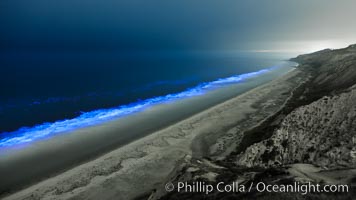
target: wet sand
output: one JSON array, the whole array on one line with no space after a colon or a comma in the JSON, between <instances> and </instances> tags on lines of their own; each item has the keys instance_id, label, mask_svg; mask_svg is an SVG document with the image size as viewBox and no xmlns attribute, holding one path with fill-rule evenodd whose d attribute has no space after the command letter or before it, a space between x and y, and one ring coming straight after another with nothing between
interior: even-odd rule
<instances>
[{"instance_id":1,"label":"wet sand","mask_svg":"<svg viewBox=\"0 0 356 200\"><path fill-rule=\"evenodd\" d=\"M237 145L242 136L242 132L258 124L265 118L279 110L291 92L303 78L299 70L294 70L281 78L258 87L218 105L142 138L143 133L155 130L145 126L140 126L133 124L138 129L136 134L123 134L119 140L123 142L120 147L93 160L75 167L56 176L43 181L30 187L5 198L6 199L68 199L72 198L79 199L131 199L148 194L154 189L163 188L166 180L173 176L177 167L186 160L208 156L222 157ZM61 136L54 142L44 142L33 147L32 152L39 151L46 146L50 145L53 151L59 151L62 156L55 159L61 160L66 158L73 151L60 148L63 144L72 144L79 151L84 148L86 153L88 148L92 148L87 155L91 155L98 150L94 144L106 137L105 141L112 139L112 146L119 146L117 139L118 135L112 137L113 133L119 133L120 127L131 125L128 119L79 130L74 134ZM159 109L152 109L144 115L131 116L143 120L153 120L145 124L152 124L156 121L161 121L162 125L166 125L171 122L163 120L172 112L179 110L184 113L185 102L191 105L194 102L187 102L183 101L170 111L170 105L164 105ZM165 107L167 115L154 115L151 113L160 111ZM85 143L78 143L76 137L84 137L89 138ZM188 101L196 101L194 105L204 105L202 99L192 99ZM226 94L226 99L231 98L231 93L220 91ZM19 158L25 156L26 152L20 152ZM31 166L22 166L29 170L33 170ZM125 129L131 131L136 133L135 129ZM210 94L214 97L218 94ZM186 115L192 115L189 111ZM48 158L54 158L48 154Z\"/></svg>"}]
</instances>

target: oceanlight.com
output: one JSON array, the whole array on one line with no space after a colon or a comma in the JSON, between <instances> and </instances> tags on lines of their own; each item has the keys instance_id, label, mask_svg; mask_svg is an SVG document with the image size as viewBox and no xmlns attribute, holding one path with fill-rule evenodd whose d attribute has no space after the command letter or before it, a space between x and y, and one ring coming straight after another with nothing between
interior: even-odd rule
<instances>
[{"instance_id":1,"label":"oceanlight.com","mask_svg":"<svg viewBox=\"0 0 356 200\"><path fill-rule=\"evenodd\" d=\"M262 182L258 182L256 183L252 182L248 184L241 184L237 182L233 182L232 184L225 184L224 182L220 182L216 185L208 184L204 182L195 182L191 183L183 182L179 182L175 184L171 183L167 183L165 187L167 192L171 192L175 191L178 192L199 193L203 193L207 194L215 192L232 192L236 193L257 192L266 192L273 193L271 192L280 193L300 193L304 195L311 193L337 193L341 192L344 193L349 192L349 185L339 185L327 184L323 185L319 184L294 182L293 184L285 184L281 185L275 184L269 184Z\"/></svg>"}]
</instances>

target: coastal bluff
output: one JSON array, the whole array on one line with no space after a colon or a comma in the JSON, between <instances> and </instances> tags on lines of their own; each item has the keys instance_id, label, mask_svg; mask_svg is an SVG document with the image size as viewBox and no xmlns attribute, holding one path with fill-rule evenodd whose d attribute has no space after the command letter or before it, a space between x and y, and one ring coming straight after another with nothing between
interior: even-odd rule
<instances>
[{"instance_id":1,"label":"coastal bluff","mask_svg":"<svg viewBox=\"0 0 356 200\"><path fill-rule=\"evenodd\" d=\"M299 64L296 70L301 71L306 78L296 89L291 92L291 96L281 109L273 115L267 118L257 126L245 131L242 140L233 152L221 160L207 159L215 165L191 163L187 169L177 176L176 181L203 181L215 185L220 181L231 185L235 180L248 185L261 181L267 184L291 184L296 182L318 184L322 185L329 184L344 184L349 186L349 191L345 193L312 193L305 195L298 193L258 193L254 187L249 193L226 193L212 192L211 194L173 193L166 194L162 199L175 199L179 198L192 199L250 199L254 198L261 199L354 199L356 187L356 45L352 45L343 49L327 49L309 54L301 55L290 60ZM193 166L195 172L190 172Z\"/></svg>"}]
</instances>

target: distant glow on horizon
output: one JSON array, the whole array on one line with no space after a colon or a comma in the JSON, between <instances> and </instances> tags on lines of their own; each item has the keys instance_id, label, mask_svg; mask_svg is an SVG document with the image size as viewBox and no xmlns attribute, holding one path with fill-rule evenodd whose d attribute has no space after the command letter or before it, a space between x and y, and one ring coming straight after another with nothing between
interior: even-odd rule
<instances>
[{"instance_id":1,"label":"distant glow on horizon","mask_svg":"<svg viewBox=\"0 0 356 200\"><path fill-rule=\"evenodd\" d=\"M352 40L348 41L338 40L317 40L313 41L296 41L290 42L292 41L284 42L279 42L275 44L276 48L268 49L262 49L248 50L248 52L257 53L300 53L298 54L305 53L311 53L322 50L327 49L334 49L345 48L350 45L356 43L356 40L352 41ZM268 46L273 46L273 44L269 44ZM293 47L294 48L289 48L289 47Z\"/></svg>"},{"instance_id":2,"label":"distant glow on horizon","mask_svg":"<svg viewBox=\"0 0 356 200\"><path fill-rule=\"evenodd\" d=\"M181 99L203 95L208 91L214 89L227 85L237 83L247 79L255 77L273 70L276 67L272 67L253 72L219 79L215 81L204 83L188 89L182 92L156 97L109 109L102 109L86 112L75 118L62 120L51 123L45 123L31 127L24 127L12 132L0 133L0 147L8 147L32 142L62 133L89 126L95 125L145 110L150 107L155 105L172 102Z\"/></svg>"},{"instance_id":3,"label":"distant glow on horizon","mask_svg":"<svg viewBox=\"0 0 356 200\"><path fill-rule=\"evenodd\" d=\"M303 50L303 52L308 53L310 53L326 49L333 49L344 48L350 45L351 43L343 41L325 40L321 40L323 41L314 41L302 43L303 47L302 46L300 50Z\"/></svg>"}]
</instances>

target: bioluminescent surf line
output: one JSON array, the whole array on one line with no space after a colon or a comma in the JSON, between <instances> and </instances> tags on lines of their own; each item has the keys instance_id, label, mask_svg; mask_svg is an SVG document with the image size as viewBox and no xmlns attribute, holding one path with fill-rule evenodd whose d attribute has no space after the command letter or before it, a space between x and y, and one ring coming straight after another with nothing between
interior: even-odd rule
<instances>
[{"instance_id":1,"label":"bioluminescent surf line","mask_svg":"<svg viewBox=\"0 0 356 200\"><path fill-rule=\"evenodd\" d=\"M118 199L132 200L141 199L204 199L208 200L231 199L319 199L353 199L356 195L356 51L355 0L335 1L330 0L296 1L272 0L267 1L163 0L144 1L122 0L63 0L59 1L37 0L0 0L0 199L15 200L44 199L107 200ZM196 188L201 185L205 191Z\"/></svg>"},{"instance_id":2,"label":"bioluminescent surf line","mask_svg":"<svg viewBox=\"0 0 356 200\"><path fill-rule=\"evenodd\" d=\"M140 101L126 105L124 105L109 109L101 109L83 113L78 117L71 119L60 120L52 123L45 123L32 127L27 127L21 128L13 132L8 132L0 134L0 147L7 147L31 142L55 135L56 134L67 132L75 129L98 124L144 110L152 106L160 104L167 103L181 99L202 95L211 90L227 85L241 82L247 79L259 76L277 68L276 66L253 72L242 74L220 79L210 82L200 84L194 87L178 93L169 94L164 96L160 96Z\"/></svg>"}]
</instances>

